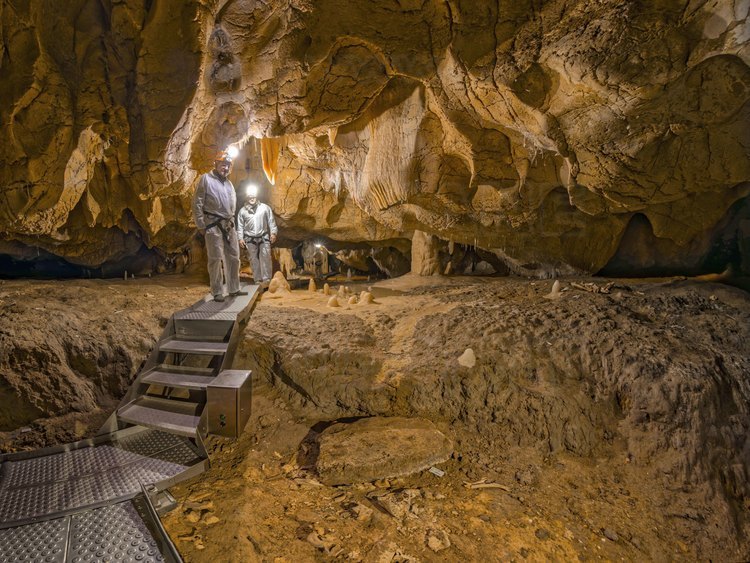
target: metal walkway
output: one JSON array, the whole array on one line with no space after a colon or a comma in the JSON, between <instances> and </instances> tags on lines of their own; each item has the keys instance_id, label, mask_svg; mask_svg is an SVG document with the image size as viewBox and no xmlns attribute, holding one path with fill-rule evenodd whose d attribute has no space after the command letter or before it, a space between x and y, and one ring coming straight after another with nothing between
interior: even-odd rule
<instances>
[{"instance_id":1,"label":"metal walkway","mask_svg":"<svg viewBox=\"0 0 750 563\"><path fill-rule=\"evenodd\" d=\"M210 463L202 441L208 433L237 438L250 415L250 371L229 369L242 332L261 289L257 286L245 286L247 294L217 304L208 297L174 315L119 407L103 427L100 437L32 452L0 455L0 563L20 562L181 561L180 556L162 527L157 514L162 491L205 470Z\"/></svg>"}]
</instances>

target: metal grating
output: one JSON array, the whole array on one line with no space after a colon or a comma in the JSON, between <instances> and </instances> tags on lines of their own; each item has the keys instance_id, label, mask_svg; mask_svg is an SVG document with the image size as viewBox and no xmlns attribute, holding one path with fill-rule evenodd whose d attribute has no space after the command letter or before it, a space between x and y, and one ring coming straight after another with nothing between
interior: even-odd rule
<instances>
[{"instance_id":1,"label":"metal grating","mask_svg":"<svg viewBox=\"0 0 750 563\"><path fill-rule=\"evenodd\" d=\"M213 320L234 322L238 313L218 312L192 311L174 317L178 320Z\"/></svg>"},{"instance_id":2,"label":"metal grating","mask_svg":"<svg viewBox=\"0 0 750 563\"><path fill-rule=\"evenodd\" d=\"M184 439L178 436L156 430L149 429L138 433L118 438L116 443L121 449L138 453L145 456L149 456L154 453L165 450L172 447L185 444Z\"/></svg>"},{"instance_id":3,"label":"metal grating","mask_svg":"<svg viewBox=\"0 0 750 563\"><path fill-rule=\"evenodd\" d=\"M210 300L201 303L188 309L182 310L174 314L174 320L216 320L235 321L240 314L255 300L259 292L259 285L242 287L247 291L249 295L230 298L223 302L218 302Z\"/></svg>"},{"instance_id":4,"label":"metal grating","mask_svg":"<svg viewBox=\"0 0 750 563\"><path fill-rule=\"evenodd\" d=\"M140 460L144 456L107 445L103 445L49 456L8 463L5 472L2 488L15 488L27 486L34 484L77 478L86 475L109 470L120 465L129 464Z\"/></svg>"},{"instance_id":5,"label":"metal grating","mask_svg":"<svg viewBox=\"0 0 750 563\"><path fill-rule=\"evenodd\" d=\"M28 524L0 531L0 563L33 562L66 563L97 562L131 562L154 563L180 560L143 494L132 500L84 511L57 519Z\"/></svg>"},{"instance_id":6,"label":"metal grating","mask_svg":"<svg viewBox=\"0 0 750 563\"><path fill-rule=\"evenodd\" d=\"M66 548L69 529L69 520L65 518L30 524L10 529L0 530L0 563L21 562L25 561L32 562L38 562L61 563L66 561Z\"/></svg>"},{"instance_id":7,"label":"metal grating","mask_svg":"<svg viewBox=\"0 0 750 563\"><path fill-rule=\"evenodd\" d=\"M157 542L139 513L130 501L80 513L71 517L70 551L69 560L73 562L96 561L137 561L145 563L153 563L166 561L161 553Z\"/></svg>"},{"instance_id":8,"label":"metal grating","mask_svg":"<svg viewBox=\"0 0 750 563\"><path fill-rule=\"evenodd\" d=\"M36 518L51 517L82 508L131 497L141 491L142 484L156 483L175 477L202 460L184 439L155 431L147 431L120 440L133 451L143 447L151 457L107 444L23 460L6 462L2 465L4 477L0 486L0 528L4 528Z\"/></svg>"}]
</instances>

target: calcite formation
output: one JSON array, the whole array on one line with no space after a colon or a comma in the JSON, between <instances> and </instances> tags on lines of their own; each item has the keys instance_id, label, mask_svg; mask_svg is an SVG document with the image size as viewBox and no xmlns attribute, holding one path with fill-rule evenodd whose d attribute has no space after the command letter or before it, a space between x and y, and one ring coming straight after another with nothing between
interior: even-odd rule
<instances>
[{"instance_id":1,"label":"calcite formation","mask_svg":"<svg viewBox=\"0 0 750 563\"><path fill-rule=\"evenodd\" d=\"M189 204L197 175L209 168L212 152L233 142L242 149L234 174L235 183L259 173L282 228L282 243L290 246L313 236L389 249L419 233L488 252L513 269L597 272L613 260L622 269L702 269L719 248L727 260L747 265L750 170L748 4L747 0L644 2L613 0L550 0L538 2L431 0L272 0L48 1L0 0L0 249L11 256L28 258L29 246L90 267L150 248L165 256L187 247L193 233Z\"/></svg>"}]
</instances>

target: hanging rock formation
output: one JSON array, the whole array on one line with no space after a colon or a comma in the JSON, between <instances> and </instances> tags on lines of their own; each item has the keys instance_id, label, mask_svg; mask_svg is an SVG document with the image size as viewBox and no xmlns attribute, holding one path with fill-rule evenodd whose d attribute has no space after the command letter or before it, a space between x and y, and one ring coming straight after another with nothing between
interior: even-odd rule
<instances>
[{"instance_id":1,"label":"hanging rock formation","mask_svg":"<svg viewBox=\"0 0 750 563\"><path fill-rule=\"evenodd\" d=\"M515 268L599 271L614 256L633 271L663 259L671 269L700 269L722 239L741 254L739 227L749 214L742 202L750 190L750 92L748 3L742 0L639 3L632 1L459 2L438 0L349 1L344 8L335 0L123 1L70 0L64 3L0 0L0 118L0 253L27 259L29 246L89 267L135 253L144 246L167 254L187 246L193 233L189 204L196 176L210 167L211 151L253 137L264 139L257 148L284 235L290 243L316 235L387 248L419 231L486 250ZM644 241L658 251L643 254ZM247 150L239 158L254 166Z\"/></svg>"}]
</instances>

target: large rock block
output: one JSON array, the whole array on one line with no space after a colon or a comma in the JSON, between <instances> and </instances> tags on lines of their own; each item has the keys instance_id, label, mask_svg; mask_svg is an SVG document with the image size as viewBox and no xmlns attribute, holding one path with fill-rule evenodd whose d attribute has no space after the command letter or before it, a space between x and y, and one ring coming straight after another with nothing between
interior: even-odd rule
<instances>
[{"instance_id":1,"label":"large rock block","mask_svg":"<svg viewBox=\"0 0 750 563\"><path fill-rule=\"evenodd\" d=\"M452 453L453 443L427 419L371 417L351 423L338 423L326 429L319 438L320 452L315 466L322 482L330 485L337 485L366 482L413 473L447 460Z\"/></svg>"}]
</instances>

